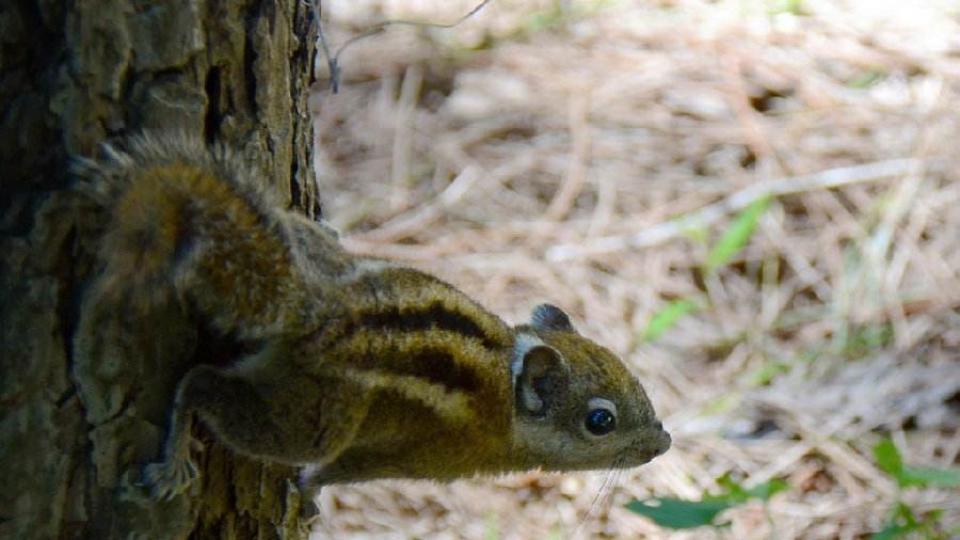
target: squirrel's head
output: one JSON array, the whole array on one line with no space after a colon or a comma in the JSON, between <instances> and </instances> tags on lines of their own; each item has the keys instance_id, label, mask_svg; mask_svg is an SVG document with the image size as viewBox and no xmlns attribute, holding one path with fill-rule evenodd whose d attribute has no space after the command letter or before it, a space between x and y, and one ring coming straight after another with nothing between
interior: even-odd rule
<instances>
[{"instance_id":1,"label":"squirrel's head","mask_svg":"<svg viewBox=\"0 0 960 540\"><path fill-rule=\"evenodd\" d=\"M514 447L525 456L529 466L539 466L546 470L576 470L632 467L641 465L666 452L671 442L669 434L665 431L641 385L614 353L577 333L566 314L554 305L542 304L534 310L530 324L518 326L511 367L515 400Z\"/></svg>"}]
</instances>

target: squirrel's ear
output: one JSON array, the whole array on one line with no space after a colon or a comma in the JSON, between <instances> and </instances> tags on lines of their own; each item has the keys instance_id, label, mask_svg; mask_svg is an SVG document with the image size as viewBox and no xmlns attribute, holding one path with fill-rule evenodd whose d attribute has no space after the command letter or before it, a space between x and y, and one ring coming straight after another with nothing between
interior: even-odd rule
<instances>
[{"instance_id":1,"label":"squirrel's ear","mask_svg":"<svg viewBox=\"0 0 960 540\"><path fill-rule=\"evenodd\" d=\"M576 332L567 314L559 308L550 304L540 304L533 310L531 320L531 326L539 330Z\"/></svg>"},{"instance_id":2,"label":"squirrel's ear","mask_svg":"<svg viewBox=\"0 0 960 540\"><path fill-rule=\"evenodd\" d=\"M541 342L535 342L525 346L519 343L520 350L515 350L514 369L514 388L518 411L535 416L543 416L554 402L560 401L566 392L569 380L569 369L559 352Z\"/></svg>"}]
</instances>

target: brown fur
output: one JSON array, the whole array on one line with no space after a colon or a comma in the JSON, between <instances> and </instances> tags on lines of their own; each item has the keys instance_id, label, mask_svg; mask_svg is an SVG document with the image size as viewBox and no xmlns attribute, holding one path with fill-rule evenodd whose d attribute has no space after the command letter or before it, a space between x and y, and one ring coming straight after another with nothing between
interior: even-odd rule
<instances>
[{"instance_id":1,"label":"brown fur","mask_svg":"<svg viewBox=\"0 0 960 540\"><path fill-rule=\"evenodd\" d=\"M560 309L541 305L529 324L512 328L451 285L419 271L344 253L331 229L280 208L224 150L205 150L197 140L163 136L138 139L128 154L113 151L110 161L87 164L88 189L112 218L100 250L103 272L87 301L141 313L162 299L174 298L195 321L259 346L259 351L225 367L195 366L179 384L164 462L148 466L147 475L161 497L179 494L197 475L190 458L190 424L195 415L234 451L268 461L309 466L306 482L312 485L390 477L447 479L539 467L554 470L588 469L639 465L666 451L669 441L639 383L613 353L578 334ZM584 427L592 402L616 409L616 430L598 437Z\"/></svg>"}]
</instances>

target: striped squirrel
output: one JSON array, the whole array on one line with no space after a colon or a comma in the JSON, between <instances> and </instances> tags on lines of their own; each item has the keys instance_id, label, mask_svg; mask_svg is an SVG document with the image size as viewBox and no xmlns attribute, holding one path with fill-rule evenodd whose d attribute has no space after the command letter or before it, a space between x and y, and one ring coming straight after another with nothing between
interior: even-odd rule
<instances>
[{"instance_id":1,"label":"striped squirrel","mask_svg":"<svg viewBox=\"0 0 960 540\"><path fill-rule=\"evenodd\" d=\"M255 459L303 467L302 485L313 490L325 484L387 478L417 478L441 480L538 468L557 471L640 466L669 449L670 440L639 382L612 352L579 334L561 309L545 304L534 309L529 323L511 327L454 287L426 273L378 259L345 253L334 230L286 208L226 148L210 148L188 137L153 134L131 140L126 152L108 147L106 159L82 164L85 189L109 221L99 245L98 276L85 301L134 317L171 298L193 320L252 349L226 366L205 364L192 366L177 386L163 461L146 466L145 478L157 498L171 498L184 491L199 475L191 453L198 445L191 436L192 421L199 419L226 447Z\"/></svg>"}]
</instances>

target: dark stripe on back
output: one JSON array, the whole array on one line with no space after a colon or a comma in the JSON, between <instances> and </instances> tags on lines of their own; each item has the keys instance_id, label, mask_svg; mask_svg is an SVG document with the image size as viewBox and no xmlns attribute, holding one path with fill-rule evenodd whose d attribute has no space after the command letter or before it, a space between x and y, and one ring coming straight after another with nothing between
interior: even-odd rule
<instances>
[{"instance_id":1,"label":"dark stripe on back","mask_svg":"<svg viewBox=\"0 0 960 540\"><path fill-rule=\"evenodd\" d=\"M449 391L459 391L472 393L480 388L481 382L476 372L470 367L458 363L452 353L438 349L427 349L405 357L398 361L387 362L386 359L368 355L360 356L351 358L351 367L362 370L381 371L391 375L410 376L444 387Z\"/></svg>"},{"instance_id":2,"label":"dark stripe on back","mask_svg":"<svg viewBox=\"0 0 960 540\"><path fill-rule=\"evenodd\" d=\"M462 314L448 310L439 302L435 302L423 310L402 312L398 309L391 309L373 313L363 313L357 322L343 335L349 335L358 330L383 330L403 332L427 331L432 329L449 331L467 337L477 339L488 349L496 349L505 346L486 334L481 327L468 317Z\"/></svg>"},{"instance_id":3,"label":"dark stripe on back","mask_svg":"<svg viewBox=\"0 0 960 540\"><path fill-rule=\"evenodd\" d=\"M437 350L428 350L419 354L401 367L395 365L393 371L403 375L411 375L426 380L431 383L443 386L452 391L462 391L471 394L479 388L480 383L475 372L468 367L457 363L451 354Z\"/></svg>"},{"instance_id":4,"label":"dark stripe on back","mask_svg":"<svg viewBox=\"0 0 960 540\"><path fill-rule=\"evenodd\" d=\"M452 350L455 342L441 340L437 343L427 343L430 331L446 331L456 335L478 341L485 349L496 350L508 346L487 335L481 327L468 316L446 308L440 301L429 305L402 312L399 308L384 309L380 311L361 313L342 327L335 341L348 340L358 332L382 333L388 341L387 335L411 335L424 345L409 353L390 358L391 352L385 357L361 355L351 357L349 363L358 369L379 370L396 375L411 376L445 388L449 391L459 391L472 394L482 387L482 379L468 362L459 362L455 356L463 351Z\"/></svg>"}]
</instances>

